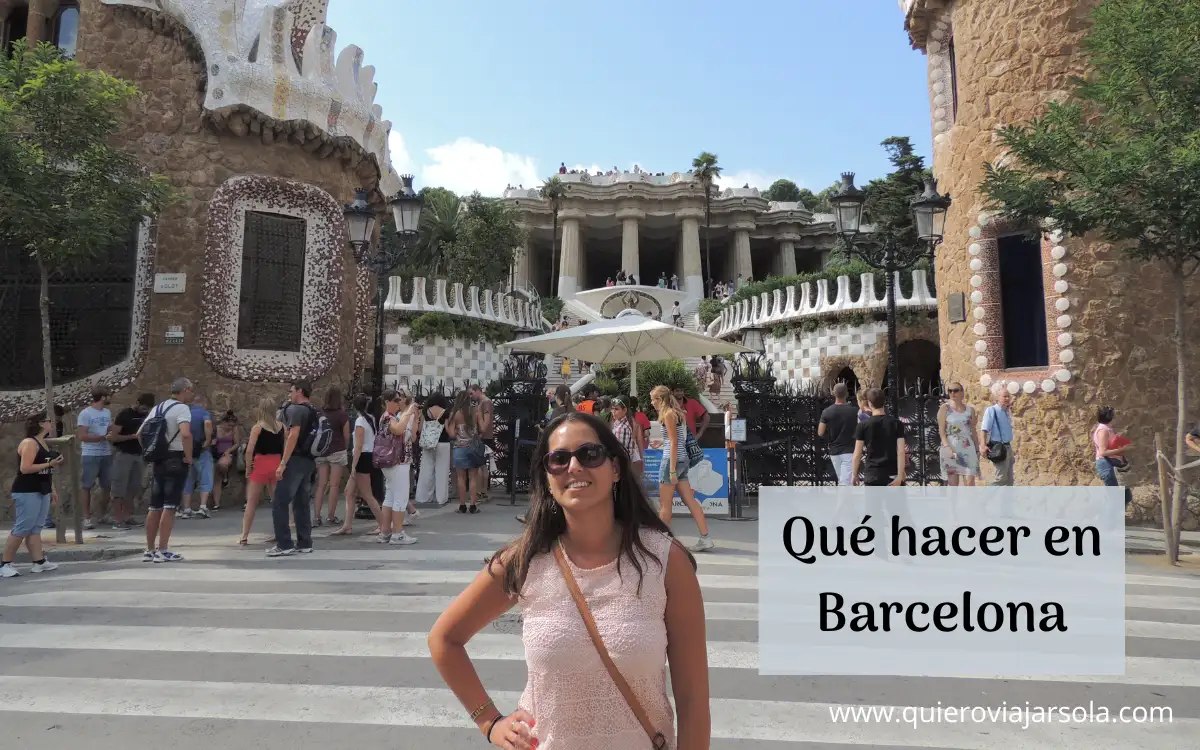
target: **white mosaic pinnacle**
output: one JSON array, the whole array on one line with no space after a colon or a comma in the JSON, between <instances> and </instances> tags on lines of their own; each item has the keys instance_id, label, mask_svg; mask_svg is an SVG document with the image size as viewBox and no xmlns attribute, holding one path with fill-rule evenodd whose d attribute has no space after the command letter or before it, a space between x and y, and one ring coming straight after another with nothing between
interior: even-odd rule
<instances>
[{"instance_id":1,"label":"white mosaic pinnacle","mask_svg":"<svg viewBox=\"0 0 1200 750\"><path fill-rule=\"evenodd\" d=\"M380 189L386 197L397 193L402 185L392 166L388 141L392 123L383 119L382 107L374 103L377 90L373 66L363 66L364 50L350 44L334 59L336 32L324 24L328 0L102 0L105 4L129 6L164 13L190 30L204 54L208 78L204 107L208 110L225 110L241 104L278 121L302 120L333 137L348 137L375 156L382 170ZM302 48L293 54L293 38L303 39Z\"/></svg>"}]
</instances>

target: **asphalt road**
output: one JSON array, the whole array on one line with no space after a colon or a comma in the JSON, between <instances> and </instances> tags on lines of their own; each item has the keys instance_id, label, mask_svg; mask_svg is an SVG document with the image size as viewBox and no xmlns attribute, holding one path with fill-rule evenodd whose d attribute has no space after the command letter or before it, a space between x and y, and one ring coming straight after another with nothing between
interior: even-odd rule
<instances>
[{"instance_id":1,"label":"asphalt road","mask_svg":"<svg viewBox=\"0 0 1200 750\"><path fill-rule=\"evenodd\" d=\"M421 541L412 547L384 547L364 535L369 522L358 521L359 537L326 540L320 528L314 555L266 559L267 514L260 513L248 548L236 546L238 510L224 510L213 519L179 522L173 549L187 558L178 564L143 564L139 558L90 563L69 563L52 573L0 580L0 746L104 750L148 746L192 750L280 747L308 750L356 747L465 749L485 746L427 656L424 636L441 611L479 569L485 556L521 529L508 506L490 503L476 517L428 510L410 530ZM1040 681L885 677L760 677L757 672L756 523L712 523L717 550L698 556L708 615L714 748L948 748L1020 750L1069 747L1171 750L1200 747L1200 577L1154 567L1145 556L1131 556L1127 574L1127 675ZM1171 709L1172 721L1151 723L1060 722L1023 726L1007 721L906 724L898 711L891 721L833 721L830 712L846 706L935 707L939 706L1050 706ZM519 622L512 613L468 646L501 709L511 709L526 681ZM680 518L675 530L687 543L694 540L694 525Z\"/></svg>"}]
</instances>

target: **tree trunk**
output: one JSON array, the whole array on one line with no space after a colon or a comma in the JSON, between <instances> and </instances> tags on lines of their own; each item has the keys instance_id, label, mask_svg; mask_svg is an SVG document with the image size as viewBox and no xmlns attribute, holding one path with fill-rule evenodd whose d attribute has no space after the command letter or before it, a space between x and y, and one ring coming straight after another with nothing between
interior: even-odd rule
<instances>
[{"instance_id":1,"label":"tree trunk","mask_svg":"<svg viewBox=\"0 0 1200 750\"><path fill-rule=\"evenodd\" d=\"M706 223L705 228L705 248L707 268L707 278L706 283L707 287L701 297L705 297L710 296L715 288L713 270L711 264L711 247L710 243L711 229L711 185L706 185L705 200Z\"/></svg>"},{"instance_id":2,"label":"tree trunk","mask_svg":"<svg viewBox=\"0 0 1200 750\"><path fill-rule=\"evenodd\" d=\"M1174 447L1174 464L1176 476L1174 484L1174 498L1172 518L1172 532L1174 536L1174 556L1171 560L1172 564L1177 564L1183 511L1186 502L1187 484L1181 480L1180 475L1185 459L1185 435L1187 428L1188 410L1187 397L1187 349L1186 328L1187 318L1186 281L1182 260L1172 270L1175 299L1175 349L1177 369L1177 412Z\"/></svg>"},{"instance_id":3,"label":"tree trunk","mask_svg":"<svg viewBox=\"0 0 1200 750\"><path fill-rule=\"evenodd\" d=\"M1162 450L1162 441L1159 433L1155 431L1155 462L1158 475L1165 547L1168 560L1173 561L1176 556L1175 536L1172 523L1172 498L1170 477L1165 466L1165 460Z\"/></svg>"},{"instance_id":4,"label":"tree trunk","mask_svg":"<svg viewBox=\"0 0 1200 750\"><path fill-rule=\"evenodd\" d=\"M558 246L558 209L556 204L553 213L552 243L551 276L549 288L549 296L556 296L555 284L558 274L557 262Z\"/></svg>"},{"instance_id":5,"label":"tree trunk","mask_svg":"<svg viewBox=\"0 0 1200 750\"><path fill-rule=\"evenodd\" d=\"M55 407L51 340L50 311L48 291L48 270L40 256L36 256L39 272L39 306L42 346L43 372L45 384L45 412L51 423L49 438L58 437ZM66 542L62 497L50 512L55 522L56 540L60 543ZM72 448L69 444L63 444L60 451L65 454Z\"/></svg>"}]
</instances>

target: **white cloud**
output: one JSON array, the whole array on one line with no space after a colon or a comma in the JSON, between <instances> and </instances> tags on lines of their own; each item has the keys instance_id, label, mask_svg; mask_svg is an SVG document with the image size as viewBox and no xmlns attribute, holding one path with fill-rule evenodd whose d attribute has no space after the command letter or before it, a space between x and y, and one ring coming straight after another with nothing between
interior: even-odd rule
<instances>
[{"instance_id":1,"label":"white cloud","mask_svg":"<svg viewBox=\"0 0 1200 750\"><path fill-rule=\"evenodd\" d=\"M717 185L723 190L729 188L741 188L747 184L751 187L764 190L782 176L776 175L771 175L755 170L739 170L741 171L727 172L723 173L717 181Z\"/></svg>"},{"instance_id":2,"label":"white cloud","mask_svg":"<svg viewBox=\"0 0 1200 750\"><path fill-rule=\"evenodd\" d=\"M393 167L398 174L405 174L411 171L413 164L411 156L408 151L402 134L393 129L389 134L388 142L390 159Z\"/></svg>"},{"instance_id":3,"label":"white cloud","mask_svg":"<svg viewBox=\"0 0 1200 750\"><path fill-rule=\"evenodd\" d=\"M486 196L500 196L508 185L524 185L527 189L540 185L543 177L534 158L504 151L497 147L484 144L467 137L460 137L456 141L425 150L430 162L420 167L420 185L443 187L463 196L477 190Z\"/></svg>"}]
</instances>

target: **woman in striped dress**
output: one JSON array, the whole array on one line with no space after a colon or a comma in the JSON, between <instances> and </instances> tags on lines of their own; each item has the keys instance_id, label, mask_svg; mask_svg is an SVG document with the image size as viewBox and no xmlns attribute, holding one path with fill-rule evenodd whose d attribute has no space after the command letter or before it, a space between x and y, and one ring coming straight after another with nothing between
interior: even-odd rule
<instances>
[{"instance_id":1,"label":"woman in striped dress","mask_svg":"<svg viewBox=\"0 0 1200 750\"><path fill-rule=\"evenodd\" d=\"M640 484L643 472L642 444L641 446L642 430L634 421L628 410L628 406L622 398L618 397L611 400L610 406L612 418L610 424L611 429L626 451L630 460L631 468Z\"/></svg>"}]
</instances>

